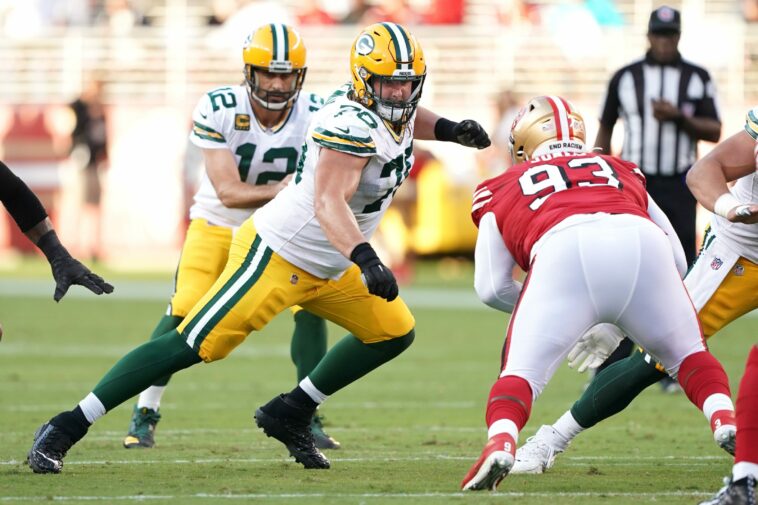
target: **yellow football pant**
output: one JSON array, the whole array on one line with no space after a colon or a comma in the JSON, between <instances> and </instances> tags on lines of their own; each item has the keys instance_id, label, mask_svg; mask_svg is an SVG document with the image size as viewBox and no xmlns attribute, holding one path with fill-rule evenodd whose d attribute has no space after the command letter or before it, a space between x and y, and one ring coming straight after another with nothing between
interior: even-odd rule
<instances>
[{"instance_id":1,"label":"yellow football pant","mask_svg":"<svg viewBox=\"0 0 758 505\"><path fill-rule=\"evenodd\" d=\"M254 330L261 330L276 314L297 304L312 313L330 320L343 327L365 343L375 343L404 336L414 328L415 320L400 296L391 302L369 294L361 279L359 267L351 266L339 280L320 279L293 265L271 250L256 233L252 219L248 219L233 238L228 262L216 282L191 310L177 330L206 363L224 358Z\"/></svg>"}]
</instances>

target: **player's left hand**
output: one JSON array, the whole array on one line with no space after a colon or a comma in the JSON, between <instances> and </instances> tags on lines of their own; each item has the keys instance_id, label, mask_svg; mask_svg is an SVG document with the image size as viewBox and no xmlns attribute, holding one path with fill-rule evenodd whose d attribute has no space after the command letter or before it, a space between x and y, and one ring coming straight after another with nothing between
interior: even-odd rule
<instances>
[{"instance_id":1,"label":"player's left hand","mask_svg":"<svg viewBox=\"0 0 758 505\"><path fill-rule=\"evenodd\" d=\"M467 147L471 147L479 149L483 149L491 145L491 141L487 133L481 125L474 120L467 119L457 123L453 129L453 132L457 140L457 143Z\"/></svg>"},{"instance_id":2,"label":"player's left hand","mask_svg":"<svg viewBox=\"0 0 758 505\"><path fill-rule=\"evenodd\" d=\"M54 301L59 302L67 292L70 286L74 284L83 286L98 295L105 293L110 293L114 290L113 286L97 275L92 272L85 266L77 260L69 255L67 251L65 253L52 258L50 262L53 276L56 282L56 288L54 294Z\"/></svg>"},{"instance_id":3,"label":"player's left hand","mask_svg":"<svg viewBox=\"0 0 758 505\"><path fill-rule=\"evenodd\" d=\"M570 368L574 368L578 366L577 371L581 374L588 369L594 369L601 365L616 348L624 337L623 333L617 326L607 323L601 323L589 329L580 339L567 356Z\"/></svg>"},{"instance_id":4,"label":"player's left hand","mask_svg":"<svg viewBox=\"0 0 758 505\"><path fill-rule=\"evenodd\" d=\"M737 223L752 224L758 223L758 204L748 204L737 206L730 210L727 217L729 221Z\"/></svg>"}]
</instances>

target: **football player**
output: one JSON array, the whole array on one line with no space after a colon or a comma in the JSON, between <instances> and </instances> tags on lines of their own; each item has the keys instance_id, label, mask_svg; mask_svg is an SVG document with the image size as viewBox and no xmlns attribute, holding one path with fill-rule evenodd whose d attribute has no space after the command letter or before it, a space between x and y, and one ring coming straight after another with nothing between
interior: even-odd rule
<instances>
[{"instance_id":1,"label":"football player","mask_svg":"<svg viewBox=\"0 0 758 505\"><path fill-rule=\"evenodd\" d=\"M22 180L11 171L4 163L0 161L0 200L24 234L44 253L50 264L55 282L54 300L58 302L63 298L72 284L81 285L98 295L112 293L113 287L74 258L61 243L43 206L37 197ZM3 331L0 327L0 338Z\"/></svg>"},{"instance_id":2,"label":"football player","mask_svg":"<svg viewBox=\"0 0 758 505\"><path fill-rule=\"evenodd\" d=\"M585 151L585 127L582 117L568 101L556 96L542 96L531 99L514 122L510 138L512 156L517 164L502 174L479 185L474 195L472 216L479 229L475 255L475 287L480 298L489 306L512 313L501 360L501 374L491 389L486 414L489 441L461 484L464 490L494 490L514 464L518 434L528 420L533 399L537 398L563 359L582 336L598 324L618 326L657 357L671 376L678 379L685 393L713 425L726 432L734 432L732 403L727 377L720 363L706 350L695 310L680 279L687 270L683 249L668 219L646 192L644 176L635 165L615 157ZM511 277L515 265L529 272L523 286Z\"/></svg>"},{"instance_id":3,"label":"football player","mask_svg":"<svg viewBox=\"0 0 758 505\"><path fill-rule=\"evenodd\" d=\"M758 209L758 198L755 191L758 186L758 164L755 159L758 153L758 107L748 113L745 128L720 144L692 168L687 178L688 185L696 198L702 205L716 214L713 224L716 238L729 246L725 249L730 253L724 260L724 266L730 266L730 275L734 274L743 280L740 291L735 286L736 282L727 285L728 276L717 288L712 300L726 288L729 294L722 299L723 306L727 308L740 303L758 309ZM754 345L749 352L745 372L741 381L737 398L737 426L735 462L726 487L711 500L705 501L701 505L757 505L756 482L758 478L758 346ZM726 182L735 180L731 191ZM745 297L752 300L752 305L741 300Z\"/></svg>"},{"instance_id":4,"label":"football player","mask_svg":"<svg viewBox=\"0 0 758 505\"><path fill-rule=\"evenodd\" d=\"M705 236L701 252L684 280L685 285L696 308L705 338L709 338L731 322L758 307L758 231L755 188L758 183L753 150L758 133L758 108L748 113L744 129L717 146L710 154L697 162L688 174L687 182L696 197L706 208L715 212ZM555 457L566 449L570 441L584 430L621 411L648 386L658 381L665 373L660 365L648 354L640 350L630 357L615 363L597 375L579 400L552 425L544 425L518 451L512 473L542 473L554 464ZM573 352L580 352L590 359L594 355L600 363L610 347L599 349L590 342L580 342ZM734 455L734 438L728 433L721 431L717 443ZM730 192L725 180L737 180Z\"/></svg>"},{"instance_id":5,"label":"football player","mask_svg":"<svg viewBox=\"0 0 758 505\"><path fill-rule=\"evenodd\" d=\"M268 202L289 183L296 169L311 116L324 102L315 94L301 93L306 71L306 50L302 37L292 27L282 24L267 24L258 28L248 37L243 46L244 80L243 84L216 88L204 95L195 107L190 142L202 149L205 168L190 214L190 221L175 278L175 290L166 312L151 335L151 341L179 326L191 309L219 277L227 261L234 231L259 207ZM291 354L297 368L298 381L305 377L325 355L327 338L325 320L306 311L295 310L295 327L291 345ZM123 442L125 448L153 447L155 427L161 417L158 407L171 375L162 376L141 394L134 408L127 435ZM339 448L339 443L323 431L320 416L314 414L310 425L320 448Z\"/></svg>"},{"instance_id":6,"label":"football player","mask_svg":"<svg viewBox=\"0 0 758 505\"><path fill-rule=\"evenodd\" d=\"M228 261L221 276L175 329L125 355L74 409L58 414L39 428L27 459L31 468L37 473L58 473L68 449L85 435L91 423L160 377L203 361L210 362L224 358L254 330L261 330L277 313L296 305L345 327L350 333L330 349L316 368L289 393L279 395L255 411L255 421L265 434L282 442L294 458L306 468L329 468L330 463L316 447L308 425L318 405L331 395L402 353L414 340L414 318L399 294L394 276L368 243L400 184L407 178L413 159L413 139L452 141L469 147L484 148L491 145L487 134L475 120L451 121L418 106L427 74L422 46L405 27L387 22L369 25L357 36L350 53L351 82L335 92L312 119L293 182L244 222L233 238Z\"/></svg>"}]
</instances>

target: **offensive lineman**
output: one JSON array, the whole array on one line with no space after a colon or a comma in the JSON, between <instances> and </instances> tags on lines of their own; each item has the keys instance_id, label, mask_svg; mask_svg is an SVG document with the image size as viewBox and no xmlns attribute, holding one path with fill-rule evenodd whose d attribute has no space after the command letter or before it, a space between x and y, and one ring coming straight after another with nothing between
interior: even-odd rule
<instances>
[{"instance_id":1,"label":"offensive lineman","mask_svg":"<svg viewBox=\"0 0 758 505\"><path fill-rule=\"evenodd\" d=\"M368 243L398 187L408 175L413 160L412 145L413 138L454 142L481 149L491 145L485 130L472 119L456 123L417 107L427 72L422 47L406 28L393 23L376 23L363 30L352 45L350 59L352 82L335 92L323 108L314 115L294 181L245 222L233 239L227 265L219 278L177 328L124 356L73 410L60 413L39 428L27 459L31 468L37 473L59 473L69 448L83 437L94 421L160 377L201 362L222 359L246 338L250 331L262 329L276 314L295 304L345 327L350 333L328 351L317 367L289 393L280 395L255 411L256 422L264 432L285 444L297 461L307 468L329 468L330 463L316 447L308 426L317 406L329 396L402 353L414 340L414 318L399 295L396 280Z\"/></svg>"},{"instance_id":2,"label":"offensive lineman","mask_svg":"<svg viewBox=\"0 0 758 505\"><path fill-rule=\"evenodd\" d=\"M175 279L175 291L167 310L150 337L151 341L178 327L190 310L219 277L227 261L234 231L259 207L268 202L288 184L297 166L311 116L324 102L318 95L301 93L306 71L306 49L300 34L290 26L272 23L261 26L248 37L242 51L245 81L242 85L217 88L202 96L193 113L193 127L190 137L191 142L202 149L206 169L190 210L190 222ZM326 321L305 311L295 311L295 327L291 347L299 381L313 369L327 351ZM140 394L123 446L127 448L153 447L155 426L160 419L159 404L171 375L160 378ZM314 414L310 425L319 448L339 448L339 443L323 432L319 416Z\"/></svg>"},{"instance_id":3,"label":"offensive lineman","mask_svg":"<svg viewBox=\"0 0 758 505\"><path fill-rule=\"evenodd\" d=\"M747 113L744 129L718 145L712 152L696 163L688 174L688 184L700 203L714 212L700 254L684 281L698 314L705 338L709 338L737 318L758 308L758 227L755 206L758 199L758 179L753 151L758 139L758 107ZM553 466L556 455L562 453L578 434L626 408L645 389L663 376L660 365L642 350L604 369L594 378L580 399L552 425L544 425L518 451L512 473L541 473ZM724 180L715 182L703 177L707 167L707 174L725 173L722 177L736 182L730 193ZM751 215L738 215L737 210L744 202L753 203ZM716 440L731 454L736 453L732 439ZM603 350L595 348L586 351L603 354ZM700 186L713 189L704 195Z\"/></svg>"},{"instance_id":4,"label":"offensive lineman","mask_svg":"<svg viewBox=\"0 0 758 505\"><path fill-rule=\"evenodd\" d=\"M683 249L668 219L646 192L642 172L633 164L611 156L584 151L585 130L583 119L564 98L542 96L530 100L513 123L510 140L512 157L517 164L504 173L479 185L474 195L472 216L479 229L476 250L475 287L480 298L489 306L512 313L502 357L501 374L491 389L486 414L489 441L461 483L463 490L494 490L514 464L518 434L529 418L532 401L537 398L561 362L584 333L599 323L615 324L660 359L671 376L677 378L688 397L713 424L733 433L733 408L727 377L720 363L706 350L694 308L681 281L686 269ZM515 264L529 273L523 286L511 278Z\"/></svg>"}]
</instances>

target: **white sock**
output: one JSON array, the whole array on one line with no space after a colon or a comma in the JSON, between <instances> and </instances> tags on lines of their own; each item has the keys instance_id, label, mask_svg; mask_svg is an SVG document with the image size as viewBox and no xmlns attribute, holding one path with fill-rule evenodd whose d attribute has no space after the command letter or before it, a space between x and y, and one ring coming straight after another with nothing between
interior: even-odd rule
<instances>
[{"instance_id":1,"label":"white sock","mask_svg":"<svg viewBox=\"0 0 758 505\"><path fill-rule=\"evenodd\" d=\"M734 481L741 479L748 476L752 476L753 478L758 480L758 463L744 462L739 462L734 464L732 472L733 480Z\"/></svg>"},{"instance_id":2,"label":"white sock","mask_svg":"<svg viewBox=\"0 0 758 505\"><path fill-rule=\"evenodd\" d=\"M730 397L722 393L716 393L711 395L704 401L703 408L703 412L706 418L710 422L714 413L719 411L726 410L735 411L734 406Z\"/></svg>"},{"instance_id":3,"label":"white sock","mask_svg":"<svg viewBox=\"0 0 758 505\"><path fill-rule=\"evenodd\" d=\"M513 437L514 442L518 443L518 439L519 431L517 427L513 421L509 419L501 419L494 422L488 429L488 439L490 439L496 435L503 433L507 433Z\"/></svg>"},{"instance_id":4,"label":"white sock","mask_svg":"<svg viewBox=\"0 0 758 505\"><path fill-rule=\"evenodd\" d=\"M565 439L567 445L580 433L585 430L575 419L569 410L564 413L552 426L555 431Z\"/></svg>"},{"instance_id":5,"label":"white sock","mask_svg":"<svg viewBox=\"0 0 758 505\"><path fill-rule=\"evenodd\" d=\"M305 377L299 384L300 388L315 402L320 405L322 403L329 397L329 396L319 391L311 381L309 377Z\"/></svg>"},{"instance_id":6,"label":"white sock","mask_svg":"<svg viewBox=\"0 0 758 505\"><path fill-rule=\"evenodd\" d=\"M137 404L138 408L147 408L156 411L159 409L162 396L167 386L150 386L140 394Z\"/></svg>"},{"instance_id":7,"label":"white sock","mask_svg":"<svg viewBox=\"0 0 758 505\"><path fill-rule=\"evenodd\" d=\"M101 417L106 413L106 409L102 403L93 393L89 393L84 399L79 402L79 406L88 422L91 424Z\"/></svg>"}]
</instances>

